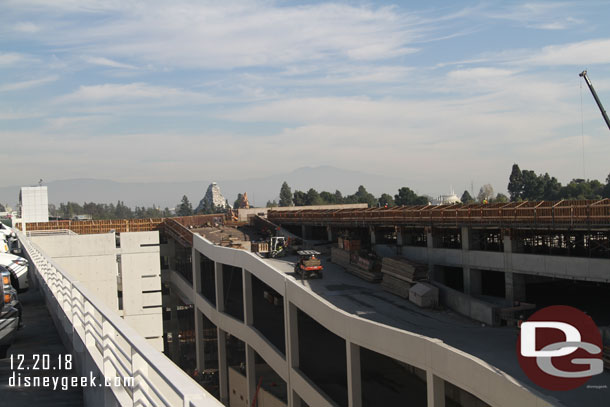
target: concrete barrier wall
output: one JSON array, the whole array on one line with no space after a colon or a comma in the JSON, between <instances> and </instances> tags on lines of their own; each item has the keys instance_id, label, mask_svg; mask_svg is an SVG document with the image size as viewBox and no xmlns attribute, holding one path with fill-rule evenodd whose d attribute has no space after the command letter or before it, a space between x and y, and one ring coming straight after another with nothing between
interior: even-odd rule
<instances>
[{"instance_id":1,"label":"concrete barrier wall","mask_svg":"<svg viewBox=\"0 0 610 407\"><path fill-rule=\"evenodd\" d=\"M439 292L440 302L459 313L477 321L483 322L489 325L493 325L495 322L495 307L491 304L477 299L471 296L458 291L437 282L432 282L432 284L439 288Z\"/></svg>"},{"instance_id":2,"label":"concrete barrier wall","mask_svg":"<svg viewBox=\"0 0 610 407\"><path fill-rule=\"evenodd\" d=\"M471 268L475 268L479 269L499 271L504 271L505 264L504 263L504 252L471 251L469 251L469 263Z\"/></svg>"},{"instance_id":3,"label":"concrete barrier wall","mask_svg":"<svg viewBox=\"0 0 610 407\"><path fill-rule=\"evenodd\" d=\"M341 204L337 205L325 205L303 206L282 207L268 208L258 208L238 209L238 219L241 221L247 221L249 216L258 215L266 216L269 210L287 211L310 210L340 209L359 209L368 208L368 204Z\"/></svg>"},{"instance_id":4,"label":"concrete barrier wall","mask_svg":"<svg viewBox=\"0 0 610 407\"><path fill-rule=\"evenodd\" d=\"M341 310L274 268L252 253L213 245L201 236L194 235L194 248L212 260L245 269L270 286L284 297L286 313L291 306L298 307L327 329L351 343L367 348L422 369L467 391L489 404L495 406L547 406L555 403L531 389L527 388L502 371L475 357L460 351L438 340L367 320ZM227 314L218 311L189 285L177 272L171 272L172 282L192 300L200 311L222 330L234 335L255 349L288 384L289 391L294 390L310 405L323 406L332 404L301 372L289 365L290 358L280 353L257 331ZM492 310L473 300L467 304L469 314L486 321L492 322ZM289 338L289 322L285 336Z\"/></svg>"},{"instance_id":5,"label":"concrete barrier wall","mask_svg":"<svg viewBox=\"0 0 610 407\"><path fill-rule=\"evenodd\" d=\"M606 282L610 282L610 260L604 259L572 257L513 253L512 258L513 271L526 274L532 274L571 279L575 278L579 279Z\"/></svg>"}]
</instances>

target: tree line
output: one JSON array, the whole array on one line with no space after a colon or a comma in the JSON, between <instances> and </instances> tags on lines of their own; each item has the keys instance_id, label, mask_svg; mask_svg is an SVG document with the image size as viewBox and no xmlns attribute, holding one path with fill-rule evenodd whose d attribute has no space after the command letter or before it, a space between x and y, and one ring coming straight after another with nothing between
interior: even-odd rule
<instances>
[{"instance_id":1,"label":"tree line","mask_svg":"<svg viewBox=\"0 0 610 407\"><path fill-rule=\"evenodd\" d=\"M124 202L119 200L116 205L112 204L86 202L82 205L74 202L60 203L59 208L53 204L49 204L49 212L50 216L65 219L72 219L78 215L91 215L92 219L98 220L109 219L133 219L171 217L173 213L167 208L161 209L155 206L151 207L141 207L137 206L133 209L125 205Z\"/></svg>"},{"instance_id":2,"label":"tree line","mask_svg":"<svg viewBox=\"0 0 610 407\"><path fill-rule=\"evenodd\" d=\"M527 200L531 201L548 200L577 200L610 198L610 174L607 176L605 184L597 180L582 179L578 178L573 179L566 185L562 185L556 178L551 176L547 173L543 174L537 174L531 170L521 170L517 164L513 164L512 170L509 178L508 189L511 201L520 201Z\"/></svg>"},{"instance_id":3,"label":"tree line","mask_svg":"<svg viewBox=\"0 0 610 407\"><path fill-rule=\"evenodd\" d=\"M326 191L319 192L312 187L306 192L295 189L294 193L285 181L280 188L279 201L267 201L267 207L274 207L327 205L336 204L345 204L366 203L370 207L390 207L404 205L427 205L431 197L418 195L408 187L401 187L394 196L384 193L377 197L366 190L364 186L360 185L355 193L345 196L338 190L333 193Z\"/></svg>"}]
</instances>

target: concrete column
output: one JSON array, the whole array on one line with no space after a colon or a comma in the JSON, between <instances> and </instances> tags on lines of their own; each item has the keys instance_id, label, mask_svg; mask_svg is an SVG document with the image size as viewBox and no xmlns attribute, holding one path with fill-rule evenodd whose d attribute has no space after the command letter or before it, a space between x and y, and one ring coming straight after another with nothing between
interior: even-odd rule
<instances>
[{"instance_id":1,"label":"concrete column","mask_svg":"<svg viewBox=\"0 0 610 407\"><path fill-rule=\"evenodd\" d=\"M216 309L220 312L224 312L224 285L223 272L223 268L222 263L214 262L215 274L215 279L216 301Z\"/></svg>"},{"instance_id":2,"label":"concrete column","mask_svg":"<svg viewBox=\"0 0 610 407\"><path fill-rule=\"evenodd\" d=\"M516 301L525 301L526 297L525 286L525 278L523 274L511 272L505 272L505 293L506 299L514 303Z\"/></svg>"},{"instance_id":3,"label":"concrete column","mask_svg":"<svg viewBox=\"0 0 610 407\"><path fill-rule=\"evenodd\" d=\"M376 244L376 239L375 228L371 226L370 228L369 226L369 230L371 246L375 246Z\"/></svg>"},{"instance_id":4,"label":"concrete column","mask_svg":"<svg viewBox=\"0 0 610 407\"><path fill-rule=\"evenodd\" d=\"M470 245L471 231L470 227L465 226L461 226L461 236L462 250L466 251L470 250Z\"/></svg>"},{"instance_id":5,"label":"concrete column","mask_svg":"<svg viewBox=\"0 0 610 407\"><path fill-rule=\"evenodd\" d=\"M194 321L196 353L196 366L200 373L205 369L205 356L204 341L203 328L204 326L203 315L196 306L194 309L194 315L195 321Z\"/></svg>"},{"instance_id":6,"label":"concrete column","mask_svg":"<svg viewBox=\"0 0 610 407\"><path fill-rule=\"evenodd\" d=\"M301 399L292 388L291 379L293 372L293 368L298 368L299 363L298 336L298 331L297 308L284 295L284 308L285 330L286 352L286 359L288 362L288 380L287 385L288 407L301 407Z\"/></svg>"},{"instance_id":7,"label":"concrete column","mask_svg":"<svg viewBox=\"0 0 610 407\"><path fill-rule=\"evenodd\" d=\"M199 252L194 248L192 248L192 259L193 281L193 287L197 293L202 293L201 270L201 256Z\"/></svg>"},{"instance_id":8,"label":"concrete column","mask_svg":"<svg viewBox=\"0 0 610 407\"><path fill-rule=\"evenodd\" d=\"M246 270L242 268L242 279L243 295L244 317L244 323L247 325L253 325L254 322L253 317L253 311L252 288L252 277L251 273Z\"/></svg>"},{"instance_id":9,"label":"concrete column","mask_svg":"<svg viewBox=\"0 0 610 407\"><path fill-rule=\"evenodd\" d=\"M510 234L506 233L503 237L504 255L505 286L505 298L512 302L525 300L525 282L523 274L513 273L512 262L513 242Z\"/></svg>"},{"instance_id":10,"label":"concrete column","mask_svg":"<svg viewBox=\"0 0 610 407\"><path fill-rule=\"evenodd\" d=\"M172 360L175 364L179 364L180 359L179 338L179 329L177 309L177 296L171 289L170 292L170 331L172 335L172 341L170 347L170 356Z\"/></svg>"},{"instance_id":11,"label":"concrete column","mask_svg":"<svg viewBox=\"0 0 610 407\"><path fill-rule=\"evenodd\" d=\"M298 330L298 308L287 300L287 306L285 307L287 319L286 324L286 340L287 358L289 362L289 367L298 368L299 366L299 353Z\"/></svg>"},{"instance_id":12,"label":"concrete column","mask_svg":"<svg viewBox=\"0 0 610 407\"><path fill-rule=\"evenodd\" d=\"M335 241L334 240L334 236L331 225L326 227L327 231L327 240L331 242Z\"/></svg>"},{"instance_id":13,"label":"concrete column","mask_svg":"<svg viewBox=\"0 0 610 407\"><path fill-rule=\"evenodd\" d=\"M477 269L473 269L469 266L464 266L463 269L464 293L471 295L477 295L481 294L482 290L481 275L481 271Z\"/></svg>"},{"instance_id":14,"label":"concrete column","mask_svg":"<svg viewBox=\"0 0 610 407\"><path fill-rule=\"evenodd\" d=\"M434 248L434 237L431 228L426 228L427 257L428 261L428 270L429 278L432 282L437 280L437 276L435 276L435 268L432 259L433 259L432 252Z\"/></svg>"},{"instance_id":15,"label":"concrete column","mask_svg":"<svg viewBox=\"0 0 610 407\"><path fill-rule=\"evenodd\" d=\"M360 348L359 346L348 341L346 341L347 378L348 394L348 407L362 407L361 375L360 354Z\"/></svg>"},{"instance_id":16,"label":"concrete column","mask_svg":"<svg viewBox=\"0 0 610 407\"><path fill-rule=\"evenodd\" d=\"M445 395L444 380L436 376L429 370L426 371L427 387L427 393L428 407L445 407Z\"/></svg>"},{"instance_id":17,"label":"concrete column","mask_svg":"<svg viewBox=\"0 0 610 407\"><path fill-rule=\"evenodd\" d=\"M301 231L302 239L307 240L311 239L311 231L312 233L311 226L304 225L301 225Z\"/></svg>"},{"instance_id":18,"label":"concrete column","mask_svg":"<svg viewBox=\"0 0 610 407\"><path fill-rule=\"evenodd\" d=\"M256 374L255 353L254 349L250 346L246 344L246 373L247 387L248 401L247 405L250 406L251 405L256 393L257 381Z\"/></svg>"},{"instance_id":19,"label":"concrete column","mask_svg":"<svg viewBox=\"0 0 610 407\"><path fill-rule=\"evenodd\" d=\"M229 403L228 374L227 360L226 347L226 332L217 327L218 359L219 390L220 401L227 406Z\"/></svg>"}]
</instances>

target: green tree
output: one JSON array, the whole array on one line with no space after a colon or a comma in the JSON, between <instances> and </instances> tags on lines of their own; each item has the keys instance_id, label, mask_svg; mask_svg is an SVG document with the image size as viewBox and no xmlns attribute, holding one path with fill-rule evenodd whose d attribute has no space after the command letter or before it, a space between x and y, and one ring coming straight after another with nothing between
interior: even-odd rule
<instances>
[{"instance_id":1,"label":"green tree","mask_svg":"<svg viewBox=\"0 0 610 407\"><path fill-rule=\"evenodd\" d=\"M364 186L360 185L357 190L353 196L353 200L355 200L355 203L365 203L370 207L376 207L378 202L374 195L368 192Z\"/></svg>"},{"instance_id":2,"label":"green tree","mask_svg":"<svg viewBox=\"0 0 610 407\"><path fill-rule=\"evenodd\" d=\"M609 174L606 179L606 184L603 189L602 192L602 196L605 198L610 198L610 174Z\"/></svg>"},{"instance_id":3,"label":"green tree","mask_svg":"<svg viewBox=\"0 0 610 407\"><path fill-rule=\"evenodd\" d=\"M493 200L494 203L505 203L509 202L509 198L505 195L499 192Z\"/></svg>"},{"instance_id":4,"label":"green tree","mask_svg":"<svg viewBox=\"0 0 610 407\"><path fill-rule=\"evenodd\" d=\"M244 199L243 194L239 193L238 194L236 199L234 202L233 209L239 209L243 205L243 201Z\"/></svg>"},{"instance_id":5,"label":"green tree","mask_svg":"<svg viewBox=\"0 0 610 407\"><path fill-rule=\"evenodd\" d=\"M281 187L281 188L279 196L279 206L286 207L293 206L293 202L291 188L288 186L287 182L284 181Z\"/></svg>"},{"instance_id":6,"label":"green tree","mask_svg":"<svg viewBox=\"0 0 610 407\"><path fill-rule=\"evenodd\" d=\"M548 173L545 173L541 178L543 186L543 194L542 199L547 200L557 200L559 199L562 186L555 177L550 177Z\"/></svg>"},{"instance_id":7,"label":"green tree","mask_svg":"<svg viewBox=\"0 0 610 407\"><path fill-rule=\"evenodd\" d=\"M336 202L335 198L336 199L335 195L327 191L324 191L320 192L320 197L322 201L323 204L335 204Z\"/></svg>"},{"instance_id":8,"label":"green tree","mask_svg":"<svg viewBox=\"0 0 610 407\"><path fill-rule=\"evenodd\" d=\"M402 206L411 205L425 205L429 203L428 198L423 196L419 196L413 191L407 187L403 187L398 190L398 194L394 196L394 200L396 205Z\"/></svg>"},{"instance_id":9,"label":"green tree","mask_svg":"<svg viewBox=\"0 0 610 407\"><path fill-rule=\"evenodd\" d=\"M274 201L267 201L266 207L269 208L279 207L278 206L278 205L277 201L273 200Z\"/></svg>"},{"instance_id":10,"label":"green tree","mask_svg":"<svg viewBox=\"0 0 610 407\"><path fill-rule=\"evenodd\" d=\"M115 218L118 219L128 219L133 218L133 214L130 208L125 205L124 202L119 200L115 208Z\"/></svg>"},{"instance_id":11,"label":"green tree","mask_svg":"<svg viewBox=\"0 0 610 407\"><path fill-rule=\"evenodd\" d=\"M471 195L466 189L459 200L464 204L470 204L474 202L474 198Z\"/></svg>"},{"instance_id":12,"label":"green tree","mask_svg":"<svg viewBox=\"0 0 610 407\"><path fill-rule=\"evenodd\" d=\"M193 210L192 205L186 195L185 194L182 198L181 202L176 208L176 215L179 216L189 216L193 214Z\"/></svg>"},{"instance_id":13,"label":"green tree","mask_svg":"<svg viewBox=\"0 0 610 407\"><path fill-rule=\"evenodd\" d=\"M294 190L296 191L293 194L293 202L294 206L305 206L307 201L307 197L306 193L298 190Z\"/></svg>"},{"instance_id":14,"label":"green tree","mask_svg":"<svg viewBox=\"0 0 610 407\"><path fill-rule=\"evenodd\" d=\"M559 196L563 199L576 199L580 200L587 199L600 199L604 191L604 186L599 181L595 180L573 179L569 184L562 188Z\"/></svg>"},{"instance_id":15,"label":"green tree","mask_svg":"<svg viewBox=\"0 0 610 407\"><path fill-rule=\"evenodd\" d=\"M338 190L336 190L334 196L335 196L334 203L339 204L340 204L344 203L344 199L341 192Z\"/></svg>"},{"instance_id":16,"label":"green tree","mask_svg":"<svg viewBox=\"0 0 610 407\"><path fill-rule=\"evenodd\" d=\"M395 203L393 197L388 194L384 193L379 197L378 202L380 207L391 207L395 206Z\"/></svg>"},{"instance_id":17,"label":"green tree","mask_svg":"<svg viewBox=\"0 0 610 407\"><path fill-rule=\"evenodd\" d=\"M319 194L314 188L310 188L307 193L306 196L306 205L310 206L323 204Z\"/></svg>"},{"instance_id":18,"label":"green tree","mask_svg":"<svg viewBox=\"0 0 610 407\"><path fill-rule=\"evenodd\" d=\"M528 170L522 170L523 186L522 200L528 200L533 201L542 200L544 195L544 188L543 179L537 175L534 171Z\"/></svg>"},{"instance_id":19,"label":"green tree","mask_svg":"<svg viewBox=\"0 0 610 407\"><path fill-rule=\"evenodd\" d=\"M510 196L510 201L520 201L523 196L523 191L524 187L523 182L523 175L517 163L513 164L511 173L509 177L509 183L507 188Z\"/></svg>"}]
</instances>

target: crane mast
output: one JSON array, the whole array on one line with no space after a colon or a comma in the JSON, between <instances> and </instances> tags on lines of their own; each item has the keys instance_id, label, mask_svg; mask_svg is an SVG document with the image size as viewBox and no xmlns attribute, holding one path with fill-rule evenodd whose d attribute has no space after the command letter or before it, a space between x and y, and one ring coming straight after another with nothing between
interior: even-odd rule
<instances>
[{"instance_id":1,"label":"crane mast","mask_svg":"<svg viewBox=\"0 0 610 407\"><path fill-rule=\"evenodd\" d=\"M587 75L587 71L585 70L578 75L581 77L583 77L589 88L595 100L608 127L610 130L610 120L592 84L590 80Z\"/></svg>"}]
</instances>

